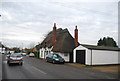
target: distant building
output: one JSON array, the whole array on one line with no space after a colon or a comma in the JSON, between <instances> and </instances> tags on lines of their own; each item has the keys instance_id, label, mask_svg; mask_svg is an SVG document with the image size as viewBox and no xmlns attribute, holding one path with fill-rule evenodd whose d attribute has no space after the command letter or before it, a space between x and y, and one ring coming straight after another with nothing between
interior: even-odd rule
<instances>
[{"instance_id":1,"label":"distant building","mask_svg":"<svg viewBox=\"0 0 120 81\"><path fill-rule=\"evenodd\" d=\"M33 52L36 52L38 50L35 48L33 48Z\"/></svg>"},{"instance_id":2,"label":"distant building","mask_svg":"<svg viewBox=\"0 0 120 81\"><path fill-rule=\"evenodd\" d=\"M76 46L78 46L79 42L78 44L78 30L76 25L75 32L75 39L72 37L68 30L69 29L63 29L61 28L57 29L56 27L56 23L54 23L53 31L50 32L47 36L42 42L42 43L36 46L36 47L39 51L40 52L39 57L44 59L44 57L45 59L47 55L51 53L51 52L56 53L63 57L64 58L66 62L73 62L73 51Z\"/></svg>"},{"instance_id":3,"label":"distant building","mask_svg":"<svg viewBox=\"0 0 120 81\"><path fill-rule=\"evenodd\" d=\"M14 51L9 51L10 54L14 54Z\"/></svg>"},{"instance_id":4,"label":"distant building","mask_svg":"<svg viewBox=\"0 0 120 81\"><path fill-rule=\"evenodd\" d=\"M3 44L2 45L0 41L0 54L3 53L7 52L5 50L5 48Z\"/></svg>"}]
</instances>

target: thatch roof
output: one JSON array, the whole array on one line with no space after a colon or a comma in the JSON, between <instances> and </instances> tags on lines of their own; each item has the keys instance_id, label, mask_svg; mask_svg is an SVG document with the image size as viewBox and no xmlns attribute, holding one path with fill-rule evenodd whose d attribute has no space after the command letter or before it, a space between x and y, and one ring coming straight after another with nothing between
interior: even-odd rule
<instances>
[{"instance_id":1,"label":"thatch roof","mask_svg":"<svg viewBox=\"0 0 120 81\"><path fill-rule=\"evenodd\" d=\"M92 45L80 44L81 45L89 49L99 50L103 50L116 51L120 51L120 48L116 47L112 47L104 46L98 46Z\"/></svg>"},{"instance_id":2,"label":"thatch roof","mask_svg":"<svg viewBox=\"0 0 120 81\"><path fill-rule=\"evenodd\" d=\"M56 44L55 45L52 45L52 30L43 41L43 42L35 47L38 49L39 49L43 47L43 48L46 47L52 47L53 46L53 47L52 51L57 52L63 52L67 53L72 52L75 47L74 39L69 32L68 29L64 29L60 28L56 30L56 35L57 33L56 40Z\"/></svg>"}]
</instances>

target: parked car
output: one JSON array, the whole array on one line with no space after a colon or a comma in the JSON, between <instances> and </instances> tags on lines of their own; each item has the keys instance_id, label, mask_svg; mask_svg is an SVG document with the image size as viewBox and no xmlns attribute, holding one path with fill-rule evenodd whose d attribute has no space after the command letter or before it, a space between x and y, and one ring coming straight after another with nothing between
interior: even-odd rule
<instances>
[{"instance_id":1,"label":"parked car","mask_svg":"<svg viewBox=\"0 0 120 81\"><path fill-rule=\"evenodd\" d=\"M8 55L7 54L6 59L8 59L10 55Z\"/></svg>"},{"instance_id":2,"label":"parked car","mask_svg":"<svg viewBox=\"0 0 120 81\"><path fill-rule=\"evenodd\" d=\"M23 56L23 54L21 53L15 53L15 54Z\"/></svg>"},{"instance_id":3,"label":"parked car","mask_svg":"<svg viewBox=\"0 0 120 81\"><path fill-rule=\"evenodd\" d=\"M34 57L35 56L34 53L30 53L29 56L30 57Z\"/></svg>"},{"instance_id":4,"label":"parked car","mask_svg":"<svg viewBox=\"0 0 120 81\"><path fill-rule=\"evenodd\" d=\"M11 55L7 55L7 64L9 65L15 63L17 63L21 65L23 64L23 59L22 55L18 54L13 54Z\"/></svg>"},{"instance_id":5,"label":"parked car","mask_svg":"<svg viewBox=\"0 0 120 81\"><path fill-rule=\"evenodd\" d=\"M50 53L47 57L46 55L46 60L47 62L58 63L63 63L64 65L65 61L60 55L53 53L51 55Z\"/></svg>"},{"instance_id":6,"label":"parked car","mask_svg":"<svg viewBox=\"0 0 120 81\"><path fill-rule=\"evenodd\" d=\"M20 53L24 56L26 56L26 53Z\"/></svg>"}]
</instances>

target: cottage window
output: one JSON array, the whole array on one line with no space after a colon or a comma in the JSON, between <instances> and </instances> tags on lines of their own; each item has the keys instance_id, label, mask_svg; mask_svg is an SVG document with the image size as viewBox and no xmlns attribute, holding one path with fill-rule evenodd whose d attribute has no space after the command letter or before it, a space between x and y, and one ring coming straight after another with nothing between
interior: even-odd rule
<instances>
[{"instance_id":1,"label":"cottage window","mask_svg":"<svg viewBox=\"0 0 120 81\"><path fill-rule=\"evenodd\" d=\"M41 51L41 57L43 57L43 51Z\"/></svg>"},{"instance_id":2,"label":"cottage window","mask_svg":"<svg viewBox=\"0 0 120 81\"><path fill-rule=\"evenodd\" d=\"M48 51L46 51L46 55L48 55Z\"/></svg>"}]
</instances>

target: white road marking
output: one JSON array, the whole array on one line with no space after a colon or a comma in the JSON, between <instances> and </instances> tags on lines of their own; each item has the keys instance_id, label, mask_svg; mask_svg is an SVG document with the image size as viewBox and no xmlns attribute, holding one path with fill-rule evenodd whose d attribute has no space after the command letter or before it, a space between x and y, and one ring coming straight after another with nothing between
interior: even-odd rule
<instances>
[{"instance_id":1,"label":"white road marking","mask_svg":"<svg viewBox=\"0 0 120 81\"><path fill-rule=\"evenodd\" d=\"M33 66L31 67L38 71L44 74L48 74L43 71Z\"/></svg>"}]
</instances>

